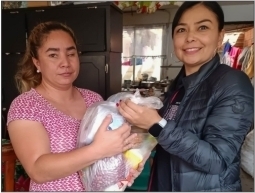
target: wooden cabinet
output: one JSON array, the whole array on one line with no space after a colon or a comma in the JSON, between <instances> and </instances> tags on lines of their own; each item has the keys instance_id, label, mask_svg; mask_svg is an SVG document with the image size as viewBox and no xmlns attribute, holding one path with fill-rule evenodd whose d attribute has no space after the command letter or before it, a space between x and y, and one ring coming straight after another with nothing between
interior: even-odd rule
<instances>
[{"instance_id":1,"label":"wooden cabinet","mask_svg":"<svg viewBox=\"0 0 255 193\"><path fill-rule=\"evenodd\" d=\"M19 95L19 93L17 89L14 77L16 73L17 69L17 65L20 60L22 55L20 54L13 54L5 55L7 54L2 54L2 110L4 111L8 111L10 105L13 99Z\"/></svg>"},{"instance_id":2,"label":"wooden cabinet","mask_svg":"<svg viewBox=\"0 0 255 193\"><path fill-rule=\"evenodd\" d=\"M121 53L107 52L102 53L99 52L95 53L88 53L80 56L80 71L78 76L74 84L76 86L81 88L85 88L89 89L98 93L105 99L114 94L121 91L121 57Z\"/></svg>"},{"instance_id":3,"label":"wooden cabinet","mask_svg":"<svg viewBox=\"0 0 255 193\"><path fill-rule=\"evenodd\" d=\"M89 89L96 92L102 96L103 97L105 97L105 91L106 87L105 82L105 57L104 55L96 56L91 55L89 56L80 56L80 71L78 76L75 82L74 81L74 85L78 87L83 88Z\"/></svg>"},{"instance_id":4,"label":"wooden cabinet","mask_svg":"<svg viewBox=\"0 0 255 193\"><path fill-rule=\"evenodd\" d=\"M106 22L106 9L96 9L78 8L74 9L70 8L60 9L43 9L39 8L34 10L29 11L26 15L28 31L28 36L33 27L42 22L51 21L56 21L61 22L69 26L73 30L77 40L78 44L78 51L86 52L91 51L106 51L106 39L105 32L106 26L105 28Z\"/></svg>"},{"instance_id":5,"label":"wooden cabinet","mask_svg":"<svg viewBox=\"0 0 255 193\"><path fill-rule=\"evenodd\" d=\"M23 52L25 50L26 46L26 32L25 17L25 13L20 11L21 10L2 10L2 52L7 53Z\"/></svg>"},{"instance_id":6,"label":"wooden cabinet","mask_svg":"<svg viewBox=\"0 0 255 193\"><path fill-rule=\"evenodd\" d=\"M2 55L2 86L1 90L2 94L2 126L2 136L8 139L9 137L6 128L7 116L9 109L10 105L14 98L16 98L19 94L18 89L17 89L14 77L16 73L17 69L17 65L20 60L22 55L20 54L10 54L6 55L5 53L3 54Z\"/></svg>"},{"instance_id":7,"label":"wooden cabinet","mask_svg":"<svg viewBox=\"0 0 255 193\"><path fill-rule=\"evenodd\" d=\"M78 50L80 53L80 72L77 79L74 83L75 86L92 90L100 94L105 99L111 95L121 91L121 63L122 41L123 18L121 10L110 2L99 3L79 5L48 7L26 8L11 10L2 10L2 106L5 110L3 113L5 119L11 103L18 93L14 79L19 59L23 56L26 46L26 38L35 25L41 22L50 21L58 21L68 25L74 32L78 42ZM4 53L11 53L9 56ZM18 52L21 54L16 54Z\"/></svg>"}]
</instances>

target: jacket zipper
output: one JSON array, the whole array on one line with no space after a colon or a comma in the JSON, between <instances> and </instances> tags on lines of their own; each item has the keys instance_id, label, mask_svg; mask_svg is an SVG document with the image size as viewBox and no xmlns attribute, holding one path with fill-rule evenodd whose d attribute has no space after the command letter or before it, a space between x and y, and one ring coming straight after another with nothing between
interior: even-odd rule
<instances>
[{"instance_id":1,"label":"jacket zipper","mask_svg":"<svg viewBox=\"0 0 255 193\"><path fill-rule=\"evenodd\" d=\"M154 178L155 166L155 161L152 168L152 170L150 180L149 179L148 191L151 191L152 182L153 176ZM173 101L176 97L176 95L180 92L178 91L180 90L176 91L171 100L170 103L168 103L166 108L164 109L163 114L164 116L165 110L167 110L172 103ZM172 191L173 189L173 184L172 177L173 177L172 174L173 169L172 171L172 165L170 160L171 173L171 177ZM171 154L170 157L171 159Z\"/></svg>"},{"instance_id":2,"label":"jacket zipper","mask_svg":"<svg viewBox=\"0 0 255 193\"><path fill-rule=\"evenodd\" d=\"M173 167L171 160L171 154L169 154L170 161L171 175L171 188L173 193L174 189L173 176L174 176L173 173L174 172ZM178 94L179 91L177 91L174 95L172 99L171 100L170 104L172 104L173 100L175 99L177 94ZM168 107L167 110L169 107L168 105ZM177 111L178 113L178 110Z\"/></svg>"},{"instance_id":3,"label":"jacket zipper","mask_svg":"<svg viewBox=\"0 0 255 193\"><path fill-rule=\"evenodd\" d=\"M179 90L177 91L176 92L172 98L170 102L170 106L171 105L173 101L176 97L176 96L179 92Z\"/></svg>"},{"instance_id":4,"label":"jacket zipper","mask_svg":"<svg viewBox=\"0 0 255 193\"><path fill-rule=\"evenodd\" d=\"M184 100L186 97L186 93L185 93L182 100L181 99L180 105L177 111L176 116L175 122L178 123L180 118L180 116L184 109L183 106L183 102L186 100Z\"/></svg>"},{"instance_id":5,"label":"jacket zipper","mask_svg":"<svg viewBox=\"0 0 255 193\"><path fill-rule=\"evenodd\" d=\"M166 114L166 109L167 111L175 98L179 91L176 91L172 97L172 100L171 98L170 103L166 101L168 100L166 100L163 102L166 103L167 102L167 106L162 108L164 109L162 111L161 110L162 114L160 112L161 116L164 116L165 112Z\"/></svg>"},{"instance_id":6,"label":"jacket zipper","mask_svg":"<svg viewBox=\"0 0 255 193\"><path fill-rule=\"evenodd\" d=\"M173 180L174 174L173 165L171 159L171 153L170 156L169 155L170 159L171 175L171 187L173 193L174 191L174 184Z\"/></svg>"}]
</instances>

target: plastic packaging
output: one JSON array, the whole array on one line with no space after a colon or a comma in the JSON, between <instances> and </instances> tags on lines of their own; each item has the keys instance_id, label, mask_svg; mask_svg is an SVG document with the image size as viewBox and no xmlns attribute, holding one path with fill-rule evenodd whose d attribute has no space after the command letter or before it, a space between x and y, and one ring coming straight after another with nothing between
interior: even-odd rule
<instances>
[{"instance_id":1,"label":"plastic packaging","mask_svg":"<svg viewBox=\"0 0 255 193\"><path fill-rule=\"evenodd\" d=\"M148 133L140 133L138 136L140 141L139 146L125 152L121 154L116 155L112 157L102 159L87 167L78 172L86 191L124 191L128 183L129 174L130 168L136 169L145 156L150 153L157 143L156 139ZM140 105L148 106L151 108L158 109L163 106L162 102L156 97L151 97L145 98L141 97L138 89L135 94L125 93L118 93L112 96L106 101L99 102L94 104L88 108L84 116L79 129L77 143L77 147L81 147L89 144L92 142L95 135L102 122L107 115L110 114L112 115L112 122L109 126L108 130L114 130L121 126L126 120L119 114L115 103L120 101L118 100L127 100L129 99L133 102Z\"/></svg>"},{"instance_id":2,"label":"plastic packaging","mask_svg":"<svg viewBox=\"0 0 255 193\"><path fill-rule=\"evenodd\" d=\"M134 97L134 95L128 92L121 92L119 93L118 93L109 97L107 100L109 102L117 103L121 100L130 98Z\"/></svg>"},{"instance_id":3,"label":"plastic packaging","mask_svg":"<svg viewBox=\"0 0 255 193\"><path fill-rule=\"evenodd\" d=\"M254 130L250 131L246 137L241 149L241 168L248 174L254 178Z\"/></svg>"},{"instance_id":4,"label":"plastic packaging","mask_svg":"<svg viewBox=\"0 0 255 193\"><path fill-rule=\"evenodd\" d=\"M139 89L137 89L135 93L132 95L133 94L123 92L113 95L107 99L107 101L116 103L120 101L121 100L125 100L129 99L136 104L143 105L141 106L146 106L150 108L157 109L159 109L163 107L163 103L162 102L159 98L154 96L146 97L142 97L139 91Z\"/></svg>"}]
</instances>

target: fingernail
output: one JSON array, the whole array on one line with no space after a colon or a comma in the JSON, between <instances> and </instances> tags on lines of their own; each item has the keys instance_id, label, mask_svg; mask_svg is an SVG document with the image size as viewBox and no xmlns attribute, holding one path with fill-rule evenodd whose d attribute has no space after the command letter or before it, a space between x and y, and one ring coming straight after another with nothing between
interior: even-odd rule
<instances>
[{"instance_id":1,"label":"fingernail","mask_svg":"<svg viewBox=\"0 0 255 193\"><path fill-rule=\"evenodd\" d=\"M107 117L110 118L111 116L111 114L108 114Z\"/></svg>"},{"instance_id":2,"label":"fingernail","mask_svg":"<svg viewBox=\"0 0 255 193\"><path fill-rule=\"evenodd\" d=\"M116 103L117 108L119 105L119 103Z\"/></svg>"}]
</instances>

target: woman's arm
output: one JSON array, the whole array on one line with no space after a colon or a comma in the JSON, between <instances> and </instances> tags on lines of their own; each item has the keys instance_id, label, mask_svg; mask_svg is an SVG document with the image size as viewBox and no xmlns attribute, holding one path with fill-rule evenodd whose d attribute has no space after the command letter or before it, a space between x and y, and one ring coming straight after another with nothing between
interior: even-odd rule
<instances>
[{"instance_id":1,"label":"woman's arm","mask_svg":"<svg viewBox=\"0 0 255 193\"><path fill-rule=\"evenodd\" d=\"M227 88L218 91L218 102L214 106L212 111L206 121L203 131L201 139L191 132L186 128L177 127L174 121L169 121L168 123L160 133L158 139L158 143L167 151L171 154L176 155L190 164L198 170L212 174L218 174L224 171L234 160L238 154L245 137L252 123L254 114L254 100L253 91L254 91L248 78L244 73L236 71L237 72L229 74L221 80L221 84L228 85Z\"/></svg>"},{"instance_id":2,"label":"woman's arm","mask_svg":"<svg viewBox=\"0 0 255 193\"><path fill-rule=\"evenodd\" d=\"M120 153L130 148L132 144L126 145L123 143L130 134L130 127L126 125L121 127L122 128L112 131L107 131L107 126L111 123L111 118L106 118L99 129L92 144L69 152L61 153L51 153L49 137L45 129L41 123L33 121L21 120L11 121L8 127L11 141L16 154L31 179L37 183L43 183L65 177L70 175L85 167L90 165L100 159ZM128 138L131 140L136 136L132 136Z\"/></svg>"}]
</instances>

